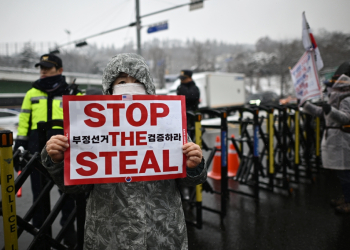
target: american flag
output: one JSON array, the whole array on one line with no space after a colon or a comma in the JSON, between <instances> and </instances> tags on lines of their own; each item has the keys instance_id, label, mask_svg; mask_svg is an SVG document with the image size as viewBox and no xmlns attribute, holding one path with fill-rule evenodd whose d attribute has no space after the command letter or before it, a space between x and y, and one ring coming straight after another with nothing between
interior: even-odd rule
<instances>
[{"instance_id":1,"label":"american flag","mask_svg":"<svg viewBox=\"0 0 350 250\"><path fill-rule=\"evenodd\" d=\"M132 99L132 95L122 95L122 100L127 101L131 101Z\"/></svg>"}]
</instances>

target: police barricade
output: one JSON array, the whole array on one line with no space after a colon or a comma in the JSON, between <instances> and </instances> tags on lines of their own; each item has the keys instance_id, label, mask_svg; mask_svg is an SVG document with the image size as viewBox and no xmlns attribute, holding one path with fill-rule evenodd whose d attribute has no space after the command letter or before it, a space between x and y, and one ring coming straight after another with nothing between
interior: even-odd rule
<instances>
[{"instance_id":1,"label":"police barricade","mask_svg":"<svg viewBox=\"0 0 350 250\"><path fill-rule=\"evenodd\" d=\"M319 172L312 169L319 170L320 164L320 148L321 128L320 117L313 118L311 115L300 112L298 107L295 103L291 105L283 105L283 110L282 115L279 116L279 124L281 124L283 128L282 133L284 147L283 152L277 147L278 152L283 155L283 164L285 168L284 182L289 181L287 182L299 183L301 178L303 178L312 182L314 181L313 173ZM290 170L295 171L292 174Z\"/></svg>"},{"instance_id":2,"label":"police barricade","mask_svg":"<svg viewBox=\"0 0 350 250\"><path fill-rule=\"evenodd\" d=\"M314 182L315 178L313 174L318 172L321 164L320 153L320 142L322 130L321 123L321 119L317 117L315 118L308 114L301 112L297 104L288 104L276 107L278 110L277 120L278 125L275 129L275 133L279 133L276 137L276 146L274 150L276 155L276 172L281 171L282 173L282 178L278 178L282 181L284 187L288 189L289 183L299 183L301 178Z\"/></svg>"},{"instance_id":3,"label":"police barricade","mask_svg":"<svg viewBox=\"0 0 350 250\"><path fill-rule=\"evenodd\" d=\"M237 174L233 179L238 181L242 184L249 184L248 180L256 180L254 188L255 192L255 198L258 198L258 194L259 189L274 191L275 188L286 190L290 195L293 191L290 182L298 182L301 177L312 181L314 178L312 169L320 166L320 149L319 151L321 130L319 118L312 118L312 116L303 113L300 120L300 112L298 106L296 105L285 105L253 106L260 114L256 120L255 125L259 131L259 133L255 133L255 128L248 130L247 128L254 125L253 119L246 118L239 121L240 125L240 133L241 137L237 139L231 138L233 143L239 141L240 146L235 145L240 159L240 165ZM258 170L252 171L254 153L253 142L259 140L263 143L259 148ZM243 148L245 142L249 151L244 155ZM242 107L239 111L241 116L246 109ZM254 175L255 171L259 172L259 180ZM266 119L266 128L262 125ZM238 110L234 107L227 110ZM255 140L251 138L256 138L256 134L259 138ZM301 175L300 172L305 172L305 175ZM303 157L300 160L300 153ZM267 182L264 181L267 177Z\"/></svg>"},{"instance_id":4,"label":"police barricade","mask_svg":"<svg viewBox=\"0 0 350 250\"><path fill-rule=\"evenodd\" d=\"M203 125L203 128L211 128L220 129L221 143L222 148L211 147L202 139L202 150L211 152L206 159L206 167L209 168L217 151L220 150L221 154L221 190L217 191L210 185L208 181L203 184L203 191L221 196L221 206L219 210L202 205L202 209L217 213L221 216L221 220L225 217L228 194L230 192L238 193L259 199L259 190L264 190L273 191L277 189L285 190L290 195L293 191L291 183L298 183L300 178L305 178L308 180L314 180L314 174L321 164L320 155L320 136L322 132L321 120L300 112L297 104L288 104L290 105L250 106L246 106L228 107L220 109L201 109L200 112L204 118L215 118L220 117L221 120L220 125ZM227 143L228 139L232 142L239 158L239 166L235 177L227 177ZM228 188L228 182L229 178L243 185L252 186L252 192L243 192L239 190ZM238 124L240 137L228 137L227 134L228 129L227 124L231 123ZM239 112L240 118L235 121L227 121L227 116ZM252 117L245 117L243 113L249 113Z\"/></svg>"},{"instance_id":5,"label":"police barricade","mask_svg":"<svg viewBox=\"0 0 350 250\"><path fill-rule=\"evenodd\" d=\"M274 117L272 119L271 116L267 123L268 128L266 130L269 137L269 147L267 161L267 170L269 178L269 183L268 187L273 191L275 187L280 188L286 190L291 194L293 190L290 186L289 182L288 171L293 169L293 162L291 158L295 157L294 156L294 150L292 146L295 142L294 138L294 134L290 127L290 120L287 111L288 111L286 105L275 105L266 107L266 108L271 110L269 115Z\"/></svg>"},{"instance_id":6,"label":"police barricade","mask_svg":"<svg viewBox=\"0 0 350 250\"><path fill-rule=\"evenodd\" d=\"M313 180L313 173L317 173L320 163L320 136L322 132L322 121L305 114L300 114L298 107L294 105L281 105L279 106L227 107L223 109L200 109L201 114L193 115L195 124L189 127L189 132L194 134L194 141L202 147L202 149L211 152L205 161L208 169L218 149L214 147L209 147L207 143L202 140L202 132L207 128L215 128L220 130L221 144L221 187L220 191L216 190L207 182L196 187L194 198L190 200L190 204L196 204L196 220L186 220L191 225L202 228L202 210L219 214L222 222L226 214L228 194L232 192L250 196L258 199L260 189L273 191L275 187L291 191L290 180L294 176L294 182L298 182L301 177ZM50 202L48 195L54 184L44 167L40 165L39 169L43 176L45 183L43 190L38 199L29 209L23 218L17 215L18 233L18 238L24 230L33 235L34 239L28 249L39 249L37 244L45 249L52 247L59 249L69 249L68 247L60 243L69 224L77 217L77 227L78 239L76 249L82 249L83 241L85 214L85 194L77 198L77 207L72 213L69 220L54 239L51 235L51 226L61 209L68 194L62 194L52 210L47 206ZM40 161L39 152L31 155L26 151L22 152L16 151L13 156L14 160L21 157L25 165L21 174L15 179L15 193L19 190L33 169L34 163ZM231 140L237 151L240 162L236 177L227 177L228 169L227 162L228 140ZM221 197L220 210L202 205L202 191L217 195ZM34 213L40 207L47 216L41 228L37 229L29 223ZM227 188L229 178L244 185L253 186L253 193L247 193ZM238 123L240 130L240 137L236 138L228 137L228 123ZM202 129L200 121L203 117L210 118L220 118L220 125L205 125ZM241 115L238 121L228 121L226 116L237 111ZM39 130L44 133L48 128L57 125L57 120L49 124L38 125ZM253 118L244 118L242 113L250 113ZM5 210L1 209L1 214L5 217ZM2 182L7 181L2 174ZM46 138L45 134L41 134L41 138ZM16 223L11 218L10 223ZM258 147L261 140L262 146ZM43 146L46 140L42 140ZM300 175L304 171L306 175Z\"/></svg>"},{"instance_id":7,"label":"police barricade","mask_svg":"<svg viewBox=\"0 0 350 250\"><path fill-rule=\"evenodd\" d=\"M86 194L74 196L76 205L63 226L55 237L52 236L52 225L61 211L64 204L70 195L63 193L51 209L50 191L54 187L54 183L44 167L41 164L40 153L36 151L33 155L25 150L22 152L18 149L12 156L12 143L10 148L11 152L11 159L19 165L17 169L22 169L21 173L15 180L15 185L14 193L17 193L27 179L35 168L40 172L41 191L37 199L29 208L25 215L22 217L17 214L16 219L17 221L16 241L24 231L34 236L33 240L26 249L74 249L83 249L83 241L85 217ZM39 148L43 148L46 143L46 131L55 126L63 126L63 120L54 120L46 123L42 122L38 122L39 140ZM69 233L67 229L73 225L76 217L77 219L77 242L75 246L67 246L61 243L62 239ZM40 228L35 228L30 222L34 214L39 211L42 216L43 222ZM1 213L5 223L5 207L10 205L7 200L3 200ZM5 235L9 233L9 227L4 226ZM5 241L5 249L19 249L17 248L8 248ZM11 170L5 170L13 173L13 165L11 165ZM2 184L2 191L4 186Z\"/></svg>"},{"instance_id":8,"label":"police barricade","mask_svg":"<svg viewBox=\"0 0 350 250\"><path fill-rule=\"evenodd\" d=\"M231 137L230 139L239 157L239 165L238 170L235 176L229 178L240 183L253 187L253 192L244 192L232 189L228 189L228 191L248 196L255 198L259 198L259 176L264 174L262 170L261 157L261 152L259 152L259 140L261 132L261 128L262 120L259 116L259 109L252 107L236 106L238 107L230 107L226 109L229 114L238 112L240 117L238 121L229 121L229 123L239 124L239 137ZM245 113L251 114L245 118Z\"/></svg>"},{"instance_id":9,"label":"police barricade","mask_svg":"<svg viewBox=\"0 0 350 250\"><path fill-rule=\"evenodd\" d=\"M4 247L6 249L18 249L17 234L16 204L15 198L14 177L14 173L12 155L13 135L11 131L7 130L0 130L0 164L1 188L2 198L0 210L0 214L3 216L4 236L3 234L5 244Z\"/></svg>"},{"instance_id":10,"label":"police barricade","mask_svg":"<svg viewBox=\"0 0 350 250\"><path fill-rule=\"evenodd\" d=\"M196 209L196 215L195 219L189 220L191 219L186 218L186 223L190 225L194 226L199 229L203 228L202 227L202 184L198 184L194 189L190 189L188 200L182 198L183 202L188 202L192 209L195 205ZM193 122L189 122L188 131L189 135L192 135L192 140L202 148L203 148L202 143L202 128L201 123L202 115L198 113L194 113L190 111L187 111L187 119Z\"/></svg>"},{"instance_id":11,"label":"police barricade","mask_svg":"<svg viewBox=\"0 0 350 250\"><path fill-rule=\"evenodd\" d=\"M258 106L248 106L244 107L231 107L227 108L228 112L239 112L240 118L238 121L228 122L231 123L238 123L240 127L239 133L240 137L236 138L230 138L240 160L239 168L235 176L231 178L241 184L253 187L253 192L251 193L243 192L236 190L229 189L229 191L253 197L254 198L259 199L259 193L260 189L272 191L276 188L291 190L287 182L280 186L276 181L276 175L279 171L279 166L284 166L283 171L286 165L287 164L279 164L277 158L276 147L282 149L279 151L283 152L285 140L283 138L284 133L282 133L282 139L278 131L283 132L282 129L278 130L275 124L278 120L278 116L275 116L276 111L274 107ZM250 117L243 116L247 111L252 116ZM285 175L284 171L280 172Z\"/></svg>"},{"instance_id":12,"label":"police barricade","mask_svg":"<svg viewBox=\"0 0 350 250\"><path fill-rule=\"evenodd\" d=\"M211 128L220 129L220 140L221 144L219 149L216 147L209 147L202 137L201 142L202 149L205 151L209 151L210 153L206 160L206 165L204 166L208 169L214 159L215 153L219 150L221 154L221 160L220 164L221 170L221 185L220 191L216 190L212 187L208 181L204 182L202 185L202 191L217 195L220 195L220 209L216 209L211 207L205 206L202 203L201 208L204 210L215 213L219 214L222 221L226 215L227 207L228 192L227 162L227 144L228 140L227 134L228 130L227 123L227 112L223 110L204 109L200 109L202 120L205 116L205 118L220 118L220 125L202 125L202 131L205 131L206 128Z\"/></svg>"}]
</instances>

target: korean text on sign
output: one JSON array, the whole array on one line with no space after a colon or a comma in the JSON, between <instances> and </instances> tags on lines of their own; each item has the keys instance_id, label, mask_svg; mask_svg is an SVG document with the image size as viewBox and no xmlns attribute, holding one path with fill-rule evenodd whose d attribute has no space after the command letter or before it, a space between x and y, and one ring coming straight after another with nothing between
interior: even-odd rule
<instances>
[{"instance_id":1,"label":"korean text on sign","mask_svg":"<svg viewBox=\"0 0 350 250\"><path fill-rule=\"evenodd\" d=\"M64 168L65 185L123 182L144 181L180 178L186 176L185 157L182 152L182 147L187 141L185 98L181 96L166 96L137 95L124 98L120 96L63 96L64 122L64 131L69 140L70 146L65 153Z\"/></svg>"}]
</instances>

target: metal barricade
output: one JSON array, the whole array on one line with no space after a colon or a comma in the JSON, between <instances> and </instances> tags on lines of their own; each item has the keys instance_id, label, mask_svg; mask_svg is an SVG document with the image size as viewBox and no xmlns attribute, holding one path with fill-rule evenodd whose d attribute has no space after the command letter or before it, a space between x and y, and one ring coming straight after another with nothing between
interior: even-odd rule
<instances>
[{"instance_id":1,"label":"metal barricade","mask_svg":"<svg viewBox=\"0 0 350 250\"><path fill-rule=\"evenodd\" d=\"M55 237L52 236L52 225L60 213L65 202L70 195L62 193L51 210L51 201L50 192L55 184L46 170L42 165L39 152L32 154L25 150L22 153L19 149L12 155L12 131L0 131L0 137L1 145L10 145L6 147L0 146L1 175L2 184L1 188L3 193L1 197L8 197L4 192L11 191L11 195L9 200L3 198L2 205L1 214L4 220L5 241L5 245L3 249L8 250L18 249L17 240L24 231L34 236L32 241L26 249L55 249L62 250L73 249L78 250L83 249L86 199L86 194L82 194L74 196L76 205L68 217L66 222ZM41 191L35 202L31 205L26 213L23 217L16 215L14 197L35 168L40 171ZM38 127L40 148L43 148L46 143L46 132L54 126L63 126L63 120L54 120L47 122L39 122ZM75 223L75 217L77 224L77 242L75 247L69 247L60 243L66 234L68 227ZM35 212L39 211L43 215L44 221L40 228L35 228L30 222ZM14 179L12 161L15 161L22 165L22 173ZM11 188L6 189L7 180ZM10 207L11 214L8 213L8 207ZM4 162L8 162L8 165L3 165ZM2 135L6 136L1 141ZM7 159L7 161L3 161L2 158ZM11 134L11 140L8 138ZM11 145L7 142L11 141ZM6 155L4 153L5 149Z\"/></svg>"},{"instance_id":2,"label":"metal barricade","mask_svg":"<svg viewBox=\"0 0 350 250\"><path fill-rule=\"evenodd\" d=\"M201 230L203 221L202 214L202 184L200 184L195 186L195 200L194 202L191 195L190 199L191 198L189 202L192 204L195 204L196 210L196 220L194 221L186 219L186 223L195 227ZM191 115L193 116L194 124L195 143L199 145L202 149L202 133L201 120L202 116L198 113L194 114L191 112L187 112L187 116Z\"/></svg>"},{"instance_id":3,"label":"metal barricade","mask_svg":"<svg viewBox=\"0 0 350 250\"><path fill-rule=\"evenodd\" d=\"M4 236L5 247L4 245L5 250L9 250L18 249L17 232L16 204L15 197L14 173L12 152L13 138L13 132L6 130L2 130L0 133L0 165L1 185L2 197L1 208L1 213L3 217Z\"/></svg>"}]
</instances>

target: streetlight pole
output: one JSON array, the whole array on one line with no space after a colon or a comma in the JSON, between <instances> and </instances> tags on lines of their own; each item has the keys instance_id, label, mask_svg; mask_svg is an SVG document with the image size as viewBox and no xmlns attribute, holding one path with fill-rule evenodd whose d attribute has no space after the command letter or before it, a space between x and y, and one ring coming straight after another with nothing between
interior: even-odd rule
<instances>
[{"instance_id":1,"label":"streetlight pole","mask_svg":"<svg viewBox=\"0 0 350 250\"><path fill-rule=\"evenodd\" d=\"M135 7L136 5L136 24L137 40L137 53L140 55L142 55L141 46L141 27L140 14L139 12L140 8L139 4L139 0L135 0L136 2Z\"/></svg>"},{"instance_id":2,"label":"streetlight pole","mask_svg":"<svg viewBox=\"0 0 350 250\"><path fill-rule=\"evenodd\" d=\"M147 17L156 14L171 10L182 7L188 5L194 5L202 3L207 0L192 0L192 2L175 6L162 10L140 16L140 7L139 0L135 0L136 2L136 22L131 23L127 25L116 28L98 33L78 40L72 41L70 41L64 44L57 46L56 47L54 51L50 51L50 53L59 53L58 49L64 46L74 43L78 43L80 46L87 45L87 42L84 40L94 37L98 36L115 31L126 28L131 27L136 25L137 33L137 52L140 56L142 52L141 47L141 18Z\"/></svg>"}]
</instances>

